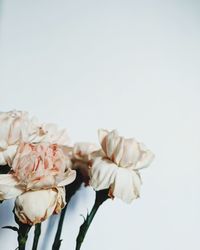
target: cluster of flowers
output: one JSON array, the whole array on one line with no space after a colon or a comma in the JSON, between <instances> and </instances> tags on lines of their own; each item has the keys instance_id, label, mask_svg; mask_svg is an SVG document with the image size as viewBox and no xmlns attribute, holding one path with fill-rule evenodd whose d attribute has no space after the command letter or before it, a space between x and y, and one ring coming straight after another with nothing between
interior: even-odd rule
<instances>
[{"instance_id":1,"label":"cluster of flowers","mask_svg":"<svg viewBox=\"0 0 200 250\"><path fill-rule=\"evenodd\" d=\"M16 198L14 211L17 217L22 223L32 225L42 222L54 213L59 213L65 205L65 187L74 181L76 177L76 171L79 170L83 177L85 184L93 187L95 191L109 189L109 196L112 198L117 197L128 203L140 196L140 192L141 180L139 170L148 166L152 161L154 157L153 153L142 144L133 139L126 139L118 135L117 130L109 131L101 129L98 132L100 146L89 143L77 143L71 146L66 130L59 130L55 124L44 124L39 122L34 118L29 118L28 112L18 111L9 111L11 112L0 113L0 170L5 165L9 167L8 173L0 174L0 201L13 198Z\"/></svg>"}]
</instances>

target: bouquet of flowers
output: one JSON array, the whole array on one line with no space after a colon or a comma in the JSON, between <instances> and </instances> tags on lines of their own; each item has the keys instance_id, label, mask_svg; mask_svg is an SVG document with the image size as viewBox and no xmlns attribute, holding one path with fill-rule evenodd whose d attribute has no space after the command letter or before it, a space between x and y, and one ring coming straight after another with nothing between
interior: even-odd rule
<instances>
[{"instance_id":1,"label":"bouquet of flowers","mask_svg":"<svg viewBox=\"0 0 200 250\"><path fill-rule=\"evenodd\" d=\"M3 227L11 229L18 233L18 249L21 250L25 249L29 231L33 225L35 228L33 243L33 250L37 249L39 239L42 228L40 224L54 214L61 213L53 245L51 250L56 250L60 248L63 222L68 204L71 198L84 182L85 186L91 185L96 193L93 209L88 214L80 228L76 243L76 250L80 249L88 229L97 211L103 202L109 199L119 198L125 202L129 203L140 196L141 181L140 170L148 166L152 161L154 157L153 153L142 144L133 139L127 139L119 135L116 130L110 131L102 129L98 130L99 146L92 143L76 143L72 146L65 129L61 130L54 124L39 123L36 118L30 118L27 112L20 111L0 112L0 202L15 198L15 203L13 211L18 227L12 226Z\"/></svg>"}]
</instances>

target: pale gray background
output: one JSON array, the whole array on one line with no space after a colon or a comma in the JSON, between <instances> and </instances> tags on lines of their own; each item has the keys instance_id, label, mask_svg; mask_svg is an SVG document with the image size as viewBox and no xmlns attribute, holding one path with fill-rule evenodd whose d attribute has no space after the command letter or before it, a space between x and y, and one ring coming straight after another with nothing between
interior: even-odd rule
<instances>
[{"instance_id":1,"label":"pale gray background","mask_svg":"<svg viewBox=\"0 0 200 250\"><path fill-rule=\"evenodd\" d=\"M141 198L129 205L117 200L107 202L98 213L88 233L82 250L200 250L199 236L200 230L200 139L200 120L199 116L200 98L200 79L199 75L200 57L200 2L196 0L144 0L140 1L130 0L104 0L44 1L10 0L1 2L0 47L0 110L7 111L15 108L28 111L43 121L57 123L62 127L66 127L73 141L89 141L98 142L96 131L99 127L111 129L116 127L122 135L129 137L133 136L142 141L155 152L156 158L150 168L143 171L143 184ZM83 190L73 200L70 206L63 234L62 250L74 250L75 239L82 219L79 214L85 214L91 207L93 200L93 193L91 189ZM0 250L14 250L16 246L16 233L8 230L0 230ZM14 224L11 212L13 202L5 202L0 208L0 226ZM56 226L56 216L49 223L48 235L40 244L40 250L49 250ZM31 250L31 236L29 246Z\"/></svg>"}]
</instances>

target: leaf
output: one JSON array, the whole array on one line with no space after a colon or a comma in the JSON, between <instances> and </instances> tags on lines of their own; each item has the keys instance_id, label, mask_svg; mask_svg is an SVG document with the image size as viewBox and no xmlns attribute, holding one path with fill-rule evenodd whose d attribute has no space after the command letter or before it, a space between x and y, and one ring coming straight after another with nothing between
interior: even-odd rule
<instances>
[{"instance_id":1,"label":"leaf","mask_svg":"<svg viewBox=\"0 0 200 250\"><path fill-rule=\"evenodd\" d=\"M79 215L83 218L83 219L85 223L86 219L84 215L82 214Z\"/></svg>"},{"instance_id":2,"label":"leaf","mask_svg":"<svg viewBox=\"0 0 200 250\"><path fill-rule=\"evenodd\" d=\"M12 226L5 226L1 228L5 229L9 229L17 232L20 230L16 227Z\"/></svg>"}]
</instances>

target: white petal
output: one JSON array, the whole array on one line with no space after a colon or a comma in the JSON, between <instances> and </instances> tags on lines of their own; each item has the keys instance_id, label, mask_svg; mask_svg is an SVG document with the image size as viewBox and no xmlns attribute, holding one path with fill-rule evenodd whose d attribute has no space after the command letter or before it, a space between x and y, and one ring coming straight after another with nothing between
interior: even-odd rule
<instances>
[{"instance_id":1,"label":"white petal","mask_svg":"<svg viewBox=\"0 0 200 250\"><path fill-rule=\"evenodd\" d=\"M23 193L23 190L19 188L17 179L10 174L1 174L0 177L0 200L2 200L14 198Z\"/></svg>"},{"instance_id":2,"label":"white petal","mask_svg":"<svg viewBox=\"0 0 200 250\"><path fill-rule=\"evenodd\" d=\"M120 137L119 143L117 145L114 152L113 157L114 162L115 162L118 166L123 155L124 147L124 138L122 137Z\"/></svg>"},{"instance_id":3,"label":"white petal","mask_svg":"<svg viewBox=\"0 0 200 250\"><path fill-rule=\"evenodd\" d=\"M13 160L17 150L17 147L19 146L15 145L11 145L13 146L9 146L6 150L2 151L0 151L0 165L7 165L7 163L10 167L12 164Z\"/></svg>"},{"instance_id":4,"label":"white petal","mask_svg":"<svg viewBox=\"0 0 200 250\"><path fill-rule=\"evenodd\" d=\"M151 163L155 157L155 155L149 150L148 150L144 144L140 143L139 146L141 151L141 155L140 158L135 167L135 169L140 169L148 167Z\"/></svg>"},{"instance_id":5,"label":"white petal","mask_svg":"<svg viewBox=\"0 0 200 250\"><path fill-rule=\"evenodd\" d=\"M133 200L139 197L141 182L140 176L134 171L127 169L122 168L118 168L117 174L115 179L114 184L112 187L113 190L111 190L113 196L119 198L123 200L124 202L129 203Z\"/></svg>"},{"instance_id":6,"label":"white petal","mask_svg":"<svg viewBox=\"0 0 200 250\"><path fill-rule=\"evenodd\" d=\"M120 142L120 138L117 131L115 130L112 131L107 135L106 140L106 152L105 152L108 157L112 160L114 160L114 153L117 147L117 146Z\"/></svg>"},{"instance_id":7,"label":"white petal","mask_svg":"<svg viewBox=\"0 0 200 250\"><path fill-rule=\"evenodd\" d=\"M96 158L93 163L91 168L90 169L90 184L96 191L109 188L113 183L116 176L117 170L118 167L115 164L108 160L104 159L103 160L101 157L97 158Z\"/></svg>"},{"instance_id":8,"label":"white petal","mask_svg":"<svg viewBox=\"0 0 200 250\"><path fill-rule=\"evenodd\" d=\"M98 132L98 136L100 144L102 144L103 141L106 136L108 135L109 131L104 129L99 129Z\"/></svg>"},{"instance_id":9,"label":"white petal","mask_svg":"<svg viewBox=\"0 0 200 250\"><path fill-rule=\"evenodd\" d=\"M86 161L90 160L91 156L92 153L98 150L99 150L99 146L98 148L96 144L81 142L80 143L76 143L74 146L73 151L73 157L76 159Z\"/></svg>"},{"instance_id":10,"label":"white petal","mask_svg":"<svg viewBox=\"0 0 200 250\"><path fill-rule=\"evenodd\" d=\"M121 160L119 164L122 167L127 167L134 164L134 166L137 162L140 156L140 150L138 144L138 142L134 139L125 139L124 143L123 154Z\"/></svg>"},{"instance_id":11,"label":"white petal","mask_svg":"<svg viewBox=\"0 0 200 250\"><path fill-rule=\"evenodd\" d=\"M67 169L69 170L62 175L60 176L55 177L57 178L57 186L60 187L68 185L74 181L76 177L76 172L75 170Z\"/></svg>"}]
</instances>

